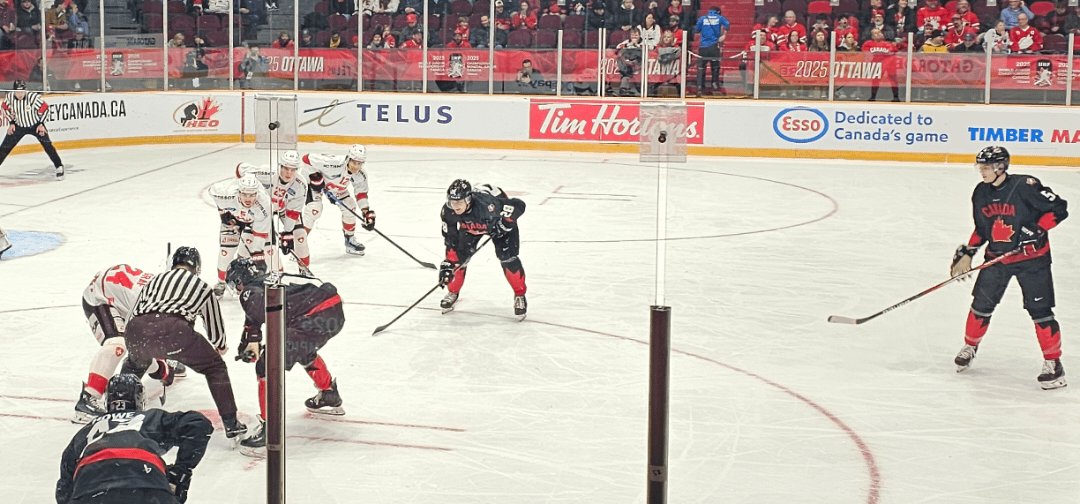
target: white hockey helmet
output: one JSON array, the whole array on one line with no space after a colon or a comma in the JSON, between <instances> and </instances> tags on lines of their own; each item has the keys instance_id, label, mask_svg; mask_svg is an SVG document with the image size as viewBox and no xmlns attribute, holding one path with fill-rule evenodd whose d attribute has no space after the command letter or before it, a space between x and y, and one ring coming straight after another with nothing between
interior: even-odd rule
<instances>
[{"instance_id":1,"label":"white hockey helmet","mask_svg":"<svg viewBox=\"0 0 1080 504\"><path fill-rule=\"evenodd\" d=\"M295 169L299 167L300 159L299 154L294 150L287 150L282 152L279 156L279 165Z\"/></svg>"},{"instance_id":2,"label":"white hockey helmet","mask_svg":"<svg viewBox=\"0 0 1080 504\"><path fill-rule=\"evenodd\" d=\"M238 182L239 190L240 194L257 194L262 185L253 173L249 173L240 178Z\"/></svg>"},{"instance_id":3,"label":"white hockey helmet","mask_svg":"<svg viewBox=\"0 0 1080 504\"><path fill-rule=\"evenodd\" d=\"M350 149L347 156L348 159L354 159L362 162L366 161L366 149L364 145L358 144L353 144Z\"/></svg>"}]
</instances>

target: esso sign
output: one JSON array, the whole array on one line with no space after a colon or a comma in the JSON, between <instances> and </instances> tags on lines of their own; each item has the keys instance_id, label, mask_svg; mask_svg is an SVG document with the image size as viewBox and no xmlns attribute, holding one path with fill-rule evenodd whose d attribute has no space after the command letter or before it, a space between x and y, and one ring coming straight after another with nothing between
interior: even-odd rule
<instances>
[{"instance_id":1,"label":"esso sign","mask_svg":"<svg viewBox=\"0 0 1080 504\"><path fill-rule=\"evenodd\" d=\"M782 110L775 118L773 123L774 131L780 138L795 143L807 143L815 141L823 137L828 129L828 121L825 115L818 110L805 107L796 107Z\"/></svg>"}]
</instances>

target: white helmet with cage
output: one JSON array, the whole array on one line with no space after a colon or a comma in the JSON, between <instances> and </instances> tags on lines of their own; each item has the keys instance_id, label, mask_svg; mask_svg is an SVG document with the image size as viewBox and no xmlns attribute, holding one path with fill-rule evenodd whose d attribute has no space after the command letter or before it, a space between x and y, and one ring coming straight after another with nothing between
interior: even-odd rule
<instances>
[{"instance_id":1,"label":"white helmet with cage","mask_svg":"<svg viewBox=\"0 0 1080 504\"><path fill-rule=\"evenodd\" d=\"M300 157L296 150L287 150L282 152L279 156L279 165L295 169L299 167Z\"/></svg>"},{"instance_id":2,"label":"white helmet with cage","mask_svg":"<svg viewBox=\"0 0 1080 504\"><path fill-rule=\"evenodd\" d=\"M353 144L348 153L347 158L357 160L362 162L366 161L366 149L364 145L358 144Z\"/></svg>"},{"instance_id":3,"label":"white helmet with cage","mask_svg":"<svg viewBox=\"0 0 1080 504\"><path fill-rule=\"evenodd\" d=\"M262 185L253 173L249 173L240 178L238 182L239 192L242 194L257 194Z\"/></svg>"}]
</instances>

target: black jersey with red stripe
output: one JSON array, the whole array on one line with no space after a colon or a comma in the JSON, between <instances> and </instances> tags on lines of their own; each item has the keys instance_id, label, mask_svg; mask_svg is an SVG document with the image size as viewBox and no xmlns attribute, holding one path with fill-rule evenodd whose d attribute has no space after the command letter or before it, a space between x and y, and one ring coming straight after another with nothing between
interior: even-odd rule
<instances>
[{"instance_id":1,"label":"black jersey with red stripe","mask_svg":"<svg viewBox=\"0 0 1080 504\"><path fill-rule=\"evenodd\" d=\"M1067 202L1054 193L1049 187L1043 186L1037 178L1028 175L1008 174L1004 182L999 187L985 182L977 185L972 196L975 229L969 240L968 245L975 248L987 242L986 259L992 259L1017 248L1021 237L1020 228L1025 227L1034 231L1036 227L1048 232L1068 216ZM1048 239L1043 238L1036 246L1036 253L1027 255L1020 254L1003 259L1005 263L1017 262L1049 254L1050 248Z\"/></svg>"},{"instance_id":2,"label":"black jersey with red stripe","mask_svg":"<svg viewBox=\"0 0 1080 504\"><path fill-rule=\"evenodd\" d=\"M471 252L470 247L475 246L479 236L488 235L496 237L506 234L507 230L515 225L516 221L525 211L525 204L521 199L507 197L504 191L498 190L494 194L480 190L474 190L471 194L471 201L467 210L459 216L445 204L440 212L443 223L443 237L447 250L457 250L461 252ZM498 224L504 222L503 227Z\"/></svg>"},{"instance_id":3,"label":"black jersey with red stripe","mask_svg":"<svg viewBox=\"0 0 1080 504\"><path fill-rule=\"evenodd\" d=\"M66 504L69 500L81 498L116 489L159 489L171 492L165 465L161 457L174 446L179 448L174 466L193 470L203 456L213 428L211 422L199 412L168 412L156 409L143 411L117 412L104 414L78 431L63 453L60 478L57 483L55 494L58 503Z\"/></svg>"}]
</instances>

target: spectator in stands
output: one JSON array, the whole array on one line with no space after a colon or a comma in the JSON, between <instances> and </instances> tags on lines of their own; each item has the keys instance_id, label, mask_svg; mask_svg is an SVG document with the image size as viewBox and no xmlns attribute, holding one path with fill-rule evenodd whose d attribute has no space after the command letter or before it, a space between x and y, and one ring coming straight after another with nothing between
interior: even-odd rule
<instances>
[{"instance_id":1,"label":"spectator in stands","mask_svg":"<svg viewBox=\"0 0 1080 504\"><path fill-rule=\"evenodd\" d=\"M916 12L909 4L909 0L897 0L897 2L889 6L886 11L885 20L894 27L897 38L907 38L906 33L914 33L917 29L917 19Z\"/></svg>"},{"instance_id":2,"label":"spectator in stands","mask_svg":"<svg viewBox=\"0 0 1080 504\"><path fill-rule=\"evenodd\" d=\"M235 0L233 3L234 14L239 16L241 19L242 34L239 34L240 40L246 40L255 39L257 35L257 26L263 24L266 16L265 10L265 3L261 0Z\"/></svg>"},{"instance_id":3,"label":"spectator in stands","mask_svg":"<svg viewBox=\"0 0 1080 504\"><path fill-rule=\"evenodd\" d=\"M1043 40L1041 32L1034 27L1029 25L1029 19L1028 15L1024 13L1020 13L1017 18L1017 25L1009 31L1009 37L1011 44L1010 48L1012 53L1034 53L1042 50Z\"/></svg>"},{"instance_id":4,"label":"spectator in stands","mask_svg":"<svg viewBox=\"0 0 1080 504\"><path fill-rule=\"evenodd\" d=\"M681 47L683 43L684 32L680 27L680 18L677 16L672 16L668 18L668 26L666 31L670 31L674 37L674 42L677 46ZM769 30L767 38L773 40L774 46L779 36L777 32L775 26Z\"/></svg>"},{"instance_id":5,"label":"spectator in stands","mask_svg":"<svg viewBox=\"0 0 1080 504\"><path fill-rule=\"evenodd\" d=\"M354 0L329 0L329 15L338 14L342 14L348 18L357 13L356 6Z\"/></svg>"},{"instance_id":6,"label":"spectator in stands","mask_svg":"<svg viewBox=\"0 0 1080 504\"><path fill-rule=\"evenodd\" d=\"M74 32L81 32L85 35L89 35L89 27L87 18L80 10L80 8L77 3L73 2L69 4L67 12L67 20L68 28Z\"/></svg>"},{"instance_id":7,"label":"spectator in stands","mask_svg":"<svg viewBox=\"0 0 1080 504\"><path fill-rule=\"evenodd\" d=\"M641 34L642 42L646 49L651 51L659 44L661 37L661 30L655 19L655 15L651 13L645 15L644 24L638 27Z\"/></svg>"},{"instance_id":8,"label":"spectator in stands","mask_svg":"<svg viewBox=\"0 0 1080 504\"><path fill-rule=\"evenodd\" d=\"M401 48L406 49L418 49L423 47L423 31L413 31L411 34L411 38L407 39L401 46Z\"/></svg>"},{"instance_id":9,"label":"spectator in stands","mask_svg":"<svg viewBox=\"0 0 1080 504\"><path fill-rule=\"evenodd\" d=\"M1019 23L1018 17L1021 13L1026 14L1029 20L1034 17L1034 14L1027 8L1024 0L1009 0L1009 5L1000 12L1000 19L1004 21L1006 29L1010 30Z\"/></svg>"},{"instance_id":10,"label":"spectator in stands","mask_svg":"<svg viewBox=\"0 0 1080 504\"><path fill-rule=\"evenodd\" d=\"M399 9L399 0L364 0L364 13L370 16L376 14L387 14L389 15L397 13Z\"/></svg>"},{"instance_id":11,"label":"spectator in stands","mask_svg":"<svg viewBox=\"0 0 1080 504\"><path fill-rule=\"evenodd\" d=\"M620 76L619 96L637 96L636 92L631 86L630 81L636 73L640 71L643 56L642 52L643 48L640 31L636 28L632 28L630 32L629 38L619 43L616 47L617 66Z\"/></svg>"},{"instance_id":12,"label":"spectator in stands","mask_svg":"<svg viewBox=\"0 0 1080 504\"><path fill-rule=\"evenodd\" d=\"M873 39L872 30L877 29L881 31L885 40L890 41L894 41L896 38L896 33L892 26L885 23L885 18L883 13L878 12L873 15L870 22L866 27L860 39L863 40L869 41Z\"/></svg>"},{"instance_id":13,"label":"spectator in stands","mask_svg":"<svg viewBox=\"0 0 1080 504\"><path fill-rule=\"evenodd\" d=\"M512 29L526 29L535 30L537 23L537 17L535 12L530 12L530 5L528 1L522 1L519 6L519 10L515 12L511 15L511 25Z\"/></svg>"},{"instance_id":14,"label":"spectator in stands","mask_svg":"<svg viewBox=\"0 0 1080 504\"><path fill-rule=\"evenodd\" d=\"M531 59L524 59L522 63L522 68L517 71L515 81L522 92L528 92L536 88L544 83L544 79L542 75L533 65Z\"/></svg>"},{"instance_id":15,"label":"spectator in stands","mask_svg":"<svg viewBox=\"0 0 1080 504\"><path fill-rule=\"evenodd\" d=\"M172 48L181 48L185 47L185 37L183 33L178 32L174 36L167 44L167 47Z\"/></svg>"},{"instance_id":16,"label":"spectator in stands","mask_svg":"<svg viewBox=\"0 0 1080 504\"><path fill-rule=\"evenodd\" d=\"M870 40L869 31L865 29L866 26L872 23L872 19L875 14L879 13L884 16L885 12L885 9L883 5L883 0L870 0L865 6L863 10L858 13L857 20L858 26L863 28L864 32L868 35L861 40Z\"/></svg>"},{"instance_id":17,"label":"spectator in stands","mask_svg":"<svg viewBox=\"0 0 1080 504\"><path fill-rule=\"evenodd\" d=\"M957 46L961 45L964 41L964 36L969 33L975 35L975 31L967 26L963 18L960 14L953 14L950 25L952 28L948 30L945 39L945 44L950 51Z\"/></svg>"},{"instance_id":18,"label":"spectator in stands","mask_svg":"<svg viewBox=\"0 0 1080 504\"><path fill-rule=\"evenodd\" d=\"M993 29L987 31L979 36L982 42L984 52L988 46L993 53L1007 54L1010 51L1011 43L1009 39L1009 34L1005 27L1005 22L999 19L995 24Z\"/></svg>"},{"instance_id":19,"label":"spectator in stands","mask_svg":"<svg viewBox=\"0 0 1080 504\"><path fill-rule=\"evenodd\" d=\"M810 39L810 43L808 46L807 50L811 52L830 52L830 49L827 31L822 29L816 29L811 32Z\"/></svg>"},{"instance_id":20,"label":"spectator in stands","mask_svg":"<svg viewBox=\"0 0 1080 504\"><path fill-rule=\"evenodd\" d=\"M622 3L611 12L607 28L612 31L620 30L625 31L629 31L635 26L640 25L640 19L634 5L633 0L622 0Z\"/></svg>"},{"instance_id":21,"label":"spectator in stands","mask_svg":"<svg viewBox=\"0 0 1080 504\"><path fill-rule=\"evenodd\" d=\"M41 31L40 10L34 4L32 0L22 0L17 13L17 28L22 31L38 37Z\"/></svg>"},{"instance_id":22,"label":"spectator in stands","mask_svg":"<svg viewBox=\"0 0 1080 504\"><path fill-rule=\"evenodd\" d=\"M784 20L784 24L778 28L777 32L781 40L785 43L789 38L790 31L795 31L799 33L801 42L806 43L806 30L804 26L798 23L796 14L790 10L785 13Z\"/></svg>"},{"instance_id":23,"label":"spectator in stands","mask_svg":"<svg viewBox=\"0 0 1080 504\"><path fill-rule=\"evenodd\" d=\"M305 15L301 23L301 28L310 30L315 33L328 29L329 25L328 16L315 11L312 11Z\"/></svg>"},{"instance_id":24,"label":"spectator in stands","mask_svg":"<svg viewBox=\"0 0 1080 504\"><path fill-rule=\"evenodd\" d=\"M837 52L860 52L859 44L853 32L846 32L842 40L840 38L837 48Z\"/></svg>"},{"instance_id":25,"label":"spectator in stands","mask_svg":"<svg viewBox=\"0 0 1080 504\"><path fill-rule=\"evenodd\" d=\"M400 34L403 40L407 41L412 38L413 33L418 32L423 33L423 27L418 22L418 18L417 14L406 14L406 25L401 29Z\"/></svg>"},{"instance_id":26,"label":"spectator in stands","mask_svg":"<svg viewBox=\"0 0 1080 504\"><path fill-rule=\"evenodd\" d=\"M949 11L944 7L940 5L938 0L927 0L926 4L917 10L917 30L921 33L929 33L935 30L944 30L946 27L946 20L949 19Z\"/></svg>"},{"instance_id":27,"label":"spectator in stands","mask_svg":"<svg viewBox=\"0 0 1080 504\"><path fill-rule=\"evenodd\" d=\"M455 31L453 35L452 41L446 44L445 47L450 48L470 48L472 47L469 42L464 39L461 33Z\"/></svg>"},{"instance_id":28,"label":"spectator in stands","mask_svg":"<svg viewBox=\"0 0 1080 504\"><path fill-rule=\"evenodd\" d=\"M593 0L592 8L586 15L586 29L589 31L597 31L605 27L606 22L605 11L605 7L602 0Z\"/></svg>"},{"instance_id":29,"label":"spectator in stands","mask_svg":"<svg viewBox=\"0 0 1080 504\"><path fill-rule=\"evenodd\" d=\"M961 43L950 48L949 52L957 53L974 52L984 52L984 50L977 42L977 36L974 32L968 31L963 36Z\"/></svg>"},{"instance_id":30,"label":"spectator in stands","mask_svg":"<svg viewBox=\"0 0 1080 504\"><path fill-rule=\"evenodd\" d=\"M53 27L55 31L68 30L67 16L66 12L67 2L61 3L60 1L56 1L51 8L48 9L45 14L45 27Z\"/></svg>"},{"instance_id":31,"label":"spectator in stands","mask_svg":"<svg viewBox=\"0 0 1080 504\"><path fill-rule=\"evenodd\" d=\"M896 51L896 47L891 40L887 40L882 30L875 28L870 31L870 39L863 44L862 50L871 54L874 62L880 62L882 66L882 77L887 78L890 82L894 102L900 102L898 84L896 77L896 62L892 56ZM876 78L871 80L871 93L869 101L875 101L880 86L881 78Z\"/></svg>"},{"instance_id":32,"label":"spectator in stands","mask_svg":"<svg viewBox=\"0 0 1080 504\"><path fill-rule=\"evenodd\" d=\"M328 48L347 48L347 45L343 39L338 31L333 31L330 38L328 42Z\"/></svg>"},{"instance_id":33,"label":"spectator in stands","mask_svg":"<svg viewBox=\"0 0 1080 504\"><path fill-rule=\"evenodd\" d=\"M298 42L299 42L301 48L307 48L316 47L317 43L314 37L309 29L303 29L301 32L301 36Z\"/></svg>"},{"instance_id":34,"label":"spectator in stands","mask_svg":"<svg viewBox=\"0 0 1080 504\"><path fill-rule=\"evenodd\" d=\"M471 28L469 41L471 46L475 48L487 48L490 37L490 21L488 15L482 15L480 19L481 26L473 29Z\"/></svg>"},{"instance_id":35,"label":"spectator in stands","mask_svg":"<svg viewBox=\"0 0 1080 504\"><path fill-rule=\"evenodd\" d=\"M61 49L65 47L65 42L61 38L56 35L56 29L51 26L46 26L46 47L53 49Z\"/></svg>"},{"instance_id":36,"label":"spectator in stands","mask_svg":"<svg viewBox=\"0 0 1080 504\"><path fill-rule=\"evenodd\" d=\"M1067 17L1073 10L1067 6L1066 0L1058 0L1055 5L1055 10L1046 15L1046 20L1050 25L1047 33L1052 34L1059 33L1064 35L1068 33L1068 31L1063 29L1064 27L1064 22Z\"/></svg>"},{"instance_id":37,"label":"spectator in stands","mask_svg":"<svg viewBox=\"0 0 1080 504\"><path fill-rule=\"evenodd\" d=\"M8 0L0 0L0 50L10 48L12 45L10 38L11 34L15 33L17 29L17 15L14 7L10 4Z\"/></svg>"},{"instance_id":38,"label":"spectator in stands","mask_svg":"<svg viewBox=\"0 0 1080 504\"><path fill-rule=\"evenodd\" d=\"M933 30L928 34L927 39L921 48L919 52L928 53L947 53L948 50L944 43L944 33L940 30Z\"/></svg>"},{"instance_id":39,"label":"spectator in stands","mask_svg":"<svg viewBox=\"0 0 1080 504\"><path fill-rule=\"evenodd\" d=\"M788 31L788 37L779 48L782 51L804 52L808 50L807 44L803 43L797 31ZM701 70L699 70L699 75L701 75Z\"/></svg>"},{"instance_id":40,"label":"spectator in stands","mask_svg":"<svg viewBox=\"0 0 1080 504\"><path fill-rule=\"evenodd\" d=\"M462 35L462 39L467 42L470 36L470 30L469 21L467 17L461 16L458 19L458 23L455 29L454 33Z\"/></svg>"},{"instance_id":41,"label":"spectator in stands","mask_svg":"<svg viewBox=\"0 0 1080 504\"><path fill-rule=\"evenodd\" d=\"M698 95L700 98L704 83L705 75L704 68L709 65L711 72L713 89L723 94L723 84L720 67L722 56L722 50L727 32L730 28L730 23L722 14L719 6L713 5L705 16L698 19L695 29L700 35L699 42L699 56L697 64L697 83Z\"/></svg>"},{"instance_id":42,"label":"spectator in stands","mask_svg":"<svg viewBox=\"0 0 1080 504\"><path fill-rule=\"evenodd\" d=\"M397 43L397 38L393 34L389 25L382 27L382 32L383 46L386 48L395 48Z\"/></svg>"},{"instance_id":43,"label":"spectator in stands","mask_svg":"<svg viewBox=\"0 0 1080 504\"><path fill-rule=\"evenodd\" d=\"M970 10L970 5L968 0L958 0L956 4L954 16L959 15L969 28L978 34L981 28L978 16Z\"/></svg>"},{"instance_id":44,"label":"spectator in stands","mask_svg":"<svg viewBox=\"0 0 1080 504\"><path fill-rule=\"evenodd\" d=\"M422 12L423 8L423 0L404 0L401 4L402 13L409 14L418 14Z\"/></svg>"},{"instance_id":45,"label":"spectator in stands","mask_svg":"<svg viewBox=\"0 0 1080 504\"><path fill-rule=\"evenodd\" d=\"M293 41L289 33L284 31L279 33L279 37L272 43L271 47L278 49L286 49L292 47Z\"/></svg>"},{"instance_id":46,"label":"spectator in stands","mask_svg":"<svg viewBox=\"0 0 1080 504\"><path fill-rule=\"evenodd\" d=\"M261 79L269 70L269 62L266 57L261 55L259 46L255 44L251 44L239 66L241 80L238 87L242 89L254 89L253 84L258 84L257 79Z\"/></svg>"},{"instance_id":47,"label":"spectator in stands","mask_svg":"<svg viewBox=\"0 0 1080 504\"><path fill-rule=\"evenodd\" d=\"M763 43L771 43L774 49L778 41L776 39L776 29L779 22L777 16L773 15L769 15L760 19L754 26L750 34L750 39L747 45L746 51L750 51L757 37L760 35Z\"/></svg>"},{"instance_id":48,"label":"spectator in stands","mask_svg":"<svg viewBox=\"0 0 1080 504\"><path fill-rule=\"evenodd\" d=\"M841 16L836 19L836 24L835 29L838 46L847 39L847 35L852 35L855 43L854 45L857 52L858 48L858 35L856 29L850 25L850 19L846 16Z\"/></svg>"},{"instance_id":49,"label":"spectator in stands","mask_svg":"<svg viewBox=\"0 0 1080 504\"><path fill-rule=\"evenodd\" d=\"M1069 10L1062 25L1062 34L1067 36L1068 33L1072 33L1080 35L1080 8L1074 8L1069 8Z\"/></svg>"},{"instance_id":50,"label":"spectator in stands","mask_svg":"<svg viewBox=\"0 0 1080 504\"><path fill-rule=\"evenodd\" d=\"M814 23L809 29L810 33L816 30L821 30L827 32L831 30L829 23L829 19L828 15L824 14L818 14L815 19Z\"/></svg>"},{"instance_id":51,"label":"spectator in stands","mask_svg":"<svg viewBox=\"0 0 1080 504\"><path fill-rule=\"evenodd\" d=\"M67 41L66 47L69 49L85 49L94 48L91 39L87 37L85 33L75 30L73 38Z\"/></svg>"},{"instance_id":52,"label":"spectator in stands","mask_svg":"<svg viewBox=\"0 0 1080 504\"><path fill-rule=\"evenodd\" d=\"M372 36L371 42L369 44L366 48L373 49L381 49L385 48L383 39L381 31L375 31Z\"/></svg>"},{"instance_id":53,"label":"spectator in stands","mask_svg":"<svg viewBox=\"0 0 1080 504\"><path fill-rule=\"evenodd\" d=\"M191 88L199 88L201 85L200 79L207 76L208 72L208 65L205 61L205 51L201 48L195 48L187 52L185 56L185 62L182 71L182 78L190 79Z\"/></svg>"}]
</instances>

